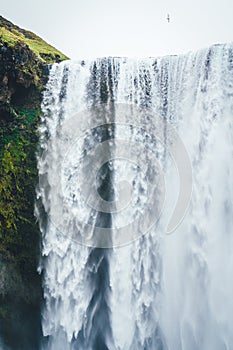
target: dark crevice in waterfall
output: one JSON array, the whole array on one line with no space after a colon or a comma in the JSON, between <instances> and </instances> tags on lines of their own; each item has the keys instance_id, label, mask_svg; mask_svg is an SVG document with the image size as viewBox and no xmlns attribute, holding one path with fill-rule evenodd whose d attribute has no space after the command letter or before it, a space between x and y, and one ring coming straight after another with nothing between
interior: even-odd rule
<instances>
[{"instance_id":1,"label":"dark crevice in waterfall","mask_svg":"<svg viewBox=\"0 0 233 350\"><path fill-rule=\"evenodd\" d=\"M141 95L141 99L140 103L143 107L148 108L150 108L152 103L151 101L152 85L151 78L149 70L147 70L144 68L140 74L139 81L143 94Z\"/></svg>"},{"instance_id":2,"label":"dark crevice in waterfall","mask_svg":"<svg viewBox=\"0 0 233 350\"><path fill-rule=\"evenodd\" d=\"M110 291L109 268L110 249L93 248L90 252L86 267L89 272L87 277L89 281L89 287L93 294L86 312L86 322L83 326L78 336L78 340L74 341L74 345L79 349L80 348L96 350L101 350L108 349L106 339L112 339L112 334L110 320L110 310L108 304L108 300ZM112 200L112 173L110 172L105 178L99 189L100 195L104 197L105 200ZM111 228L112 222L111 214L99 212L97 217L96 224L97 227ZM107 170L108 165L106 165L105 173Z\"/></svg>"},{"instance_id":3,"label":"dark crevice in waterfall","mask_svg":"<svg viewBox=\"0 0 233 350\"><path fill-rule=\"evenodd\" d=\"M63 102L65 101L67 94L67 89L69 73L69 69L66 65L63 70L63 74L61 83L61 87L59 95L59 99L60 105L61 107L59 111L59 115L57 127L57 136L59 136L61 123L64 117L64 112Z\"/></svg>"},{"instance_id":4,"label":"dark crevice in waterfall","mask_svg":"<svg viewBox=\"0 0 233 350\"><path fill-rule=\"evenodd\" d=\"M117 66L116 62L114 62L114 59L109 58L105 58L94 62L91 71L91 78L87 86L88 101L86 102L93 107L97 106L100 104L105 104L114 101L114 89L117 85L117 81L116 76L119 72L119 68Z\"/></svg>"},{"instance_id":5,"label":"dark crevice in waterfall","mask_svg":"<svg viewBox=\"0 0 233 350\"><path fill-rule=\"evenodd\" d=\"M106 339L111 339L112 337L110 321L110 311L108 306L109 284L109 254L108 250L97 248L91 250L86 268L89 270L88 278L90 282L90 288L94 291L86 313L86 322L79 333L78 340L74 341L74 345L77 346L77 349L82 348L96 350L108 349L108 345L106 343Z\"/></svg>"},{"instance_id":6,"label":"dark crevice in waterfall","mask_svg":"<svg viewBox=\"0 0 233 350\"><path fill-rule=\"evenodd\" d=\"M211 61L212 51L210 48L209 51L208 51L204 65L204 75L202 84L201 88L201 92L204 93L206 93L207 89L207 82L209 77L211 66Z\"/></svg>"},{"instance_id":7,"label":"dark crevice in waterfall","mask_svg":"<svg viewBox=\"0 0 233 350\"><path fill-rule=\"evenodd\" d=\"M110 288L109 261L111 253L111 249L95 248L91 248L86 267L88 273L87 278L89 282L89 287L92 293L92 297L88 306L86 313L86 321L84 322L77 339L73 341L74 349L109 350L108 342L112 342L112 332L111 328L109 302ZM103 123L106 122L104 113L106 107L112 112L111 116L112 122L114 121L114 109L113 100L114 80L113 76L115 72L110 59L105 59L100 62L96 61L92 67L91 77L87 87L88 101L94 111L102 112L103 119ZM97 175L97 190L101 198L106 201L114 201L114 172L108 160L100 168ZM114 123L106 123L94 129L92 137L98 139L100 143L114 138ZM112 217L110 213L98 212L95 221L95 226L103 228L112 228ZM111 159L111 148L108 151ZM109 239L111 242L111 235Z\"/></svg>"},{"instance_id":8,"label":"dark crevice in waterfall","mask_svg":"<svg viewBox=\"0 0 233 350\"><path fill-rule=\"evenodd\" d=\"M160 112L162 117L165 118L167 117L168 109L168 65L167 63L162 67L161 72L161 78L160 85L161 99L162 97L161 104L161 108Z\"/></svg>"},{"instance_id":9,"label":"dark crevice in waterfall","mask_svg":"<svg viewBox=\"0 0 233 350\"><path fill-rule=\"evenodd\" d=\"M104 61L101 63L100 70L100 101L103 103L107 103L110 94L109 83L112 81L108 78L110 78L108 74L108 65L106 61Z\"/></svg>"},{"instance_id":10,"label":"dark crevice in waterfall","mask_svg":"<svg viewBox=\"0 0 233 350\"><path fill-rule=\"evenodd\" d=\"M169 119L172 119L169 115L168 109L169 103L169 87L170 89L169 82L169 62L165 62L164 66L162 67L161 74L160 88L161 94L161 107L160 112L162 117L164 121L163 126L163 143L165 147L163 148L164 150L163 158L164 162L164 166L166 169L168 149L167 145L169 141L168 139L168 135L167 124Z\"/></svg>"},{"instance_id":11,"label":"dark crevice in waterfall","mask_svg":"<svg viewBox=\"0 0 233 350\"><path fill-rule=\"evenodd\" d=\"M114 195L113 172L109 164L109 162L106 162L101 168L99 172L99 180L101 177L101 183L97 190L101 198L105 200L106 201L113 201L114 199ZM99 212L97 216L96 222L96 226L99 227L107 228L111 228L112 226L111 214L102 212Z\"/></svg>"},{"instance_id":12,"label":"dark crevice in waterfall","mask_svg":"<svg viewBox=\"0 0 233 350\"><path fill-rule=\"evenodd\" d=\"M59 95L59 101L62 103L65 99L67 95L67 86L69 74L69 68L65 66L63 72L62 81L62 85Z\"/></svg>"},{"instance_id":13,"label":"dark crevice in waterfall","mask_svg":"<svg viewBox=\"0 0 233 350\"><path fill-rule=\"evenodd\" d=\"M98 90L98 72L96 60L93 64L91 74L91 78L87 86L87 91L88 97L87 101L91 101L92 106L97 104L99 95Z\"/></svg>"},{"instance_id":14,"label":"dark crevice in waterfall","mask_svg":"<svg viewBox=\"0 0 233 350\"><path fill-rule=\"evenodd\" d=\"M205 80L208 80L209 75L210 71L210 67L212 52L211 48L208 52L205 63Z\"/></svg>"},{"instance_id":15,"label":"dark crevice in waterfall","mask_svg":"<svg viewBox=\"0 0 233 350\"><path fill-rule=\"evenodd\" d=\"M158 64L157 58L152 65L155 73L158 74L159 73Z\"/></svg>"},{"instance_id":16,"label":"dark crevice in waterfall","mask_svg":"<svg viewBox=\"0 0 233 350\"><path fill-rule=\"evenodd\" d=\"M114 99L114 95L113 91L114 87L113 73L113 67L111 63L109 61L108 64L108 79L109 93L110 101L113 101Z\"/></svg>"},{"instance_id":17,"label":"dark crevice in waterfall","mask_svg":"<svg viewBox=\"0 0 233 350\"><path fill-rule=\"evenodd\" d=\"M229 61L228 68L229 70L233 70L233 51L230 47L228 50L228 63Z\"/></svg>"}]
</instances>

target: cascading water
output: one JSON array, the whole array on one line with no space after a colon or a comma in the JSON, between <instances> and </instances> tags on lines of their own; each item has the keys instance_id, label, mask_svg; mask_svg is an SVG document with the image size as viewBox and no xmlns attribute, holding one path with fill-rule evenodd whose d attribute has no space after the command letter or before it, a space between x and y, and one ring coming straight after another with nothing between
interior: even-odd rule
<instances>
[{"instance_id":1,"label":"cascading water","mask_svg":"<svg viewBox=\"0 0 233 350\"><path fill-rule=\"evenodd\" d=\"M161 350L233 350L233 334L231 328L233 321L233 235L233 206L232 169L231 164L233 152L232 122L233 106L233 45L215 45L208 49L186 55L153 59L135 60L119 58L100 59L92 62L67 62L53 65L43 102L43 117L40 129L41 139L41 154L38 159L39 181L37 212L43 236L40 272L43 271L45 303L42 318L43 333L46 340L42 348L48 349L111 350L138 350L142 349ZM180 189L176 170L169 153L169 130L170 126L179 134L189 154L193 172L192 195L189 208L181 225L170 235L166 235L166 229L173 212ZM136 123L133 106L143 111ZM158 114L162 124L153 121ZM166 187L165 203L163 196Z\"/></svg>"}]
</instances>

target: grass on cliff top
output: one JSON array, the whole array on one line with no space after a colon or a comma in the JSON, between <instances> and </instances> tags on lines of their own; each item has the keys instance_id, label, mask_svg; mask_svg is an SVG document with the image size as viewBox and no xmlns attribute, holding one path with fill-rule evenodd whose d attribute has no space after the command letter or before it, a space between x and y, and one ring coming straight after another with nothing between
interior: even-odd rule
<instances>
[{"instance_id":1,"label":"grass on cliff top","mask_svg":"<svg viewBox=\"0 0 233 350\"><path fill-rule=\"evenodd\" d=\"M68 57L47 43L42 39L33 33L20 28L4 18L0 16L0 43L6 43L10 46L13 46L18 43L26 44L42 62L48 63L52 63L59 60L60 61L68 59Z\"/></svg>"}]
</instances>

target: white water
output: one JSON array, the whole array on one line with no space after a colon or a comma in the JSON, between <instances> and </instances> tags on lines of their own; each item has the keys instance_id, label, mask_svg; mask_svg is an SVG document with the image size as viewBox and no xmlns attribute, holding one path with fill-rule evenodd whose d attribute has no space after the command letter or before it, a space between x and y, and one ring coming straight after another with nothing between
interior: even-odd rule
<instances>
[{"instance_id":1,"label":"white water","mask_svg":"<svg viewBox=\"0 0 233 350\"><path fill-rule=\"evenodd\" d=\"M48 341L43 347L48 349L113 350L139 350L143 349L160 350L233 350L233 236L233 190L232 186L233 124L233 45L220 45L188 55L143 60L103 59L92 62L68 62L53 65L43 102L44 115L40 129L42 154L38 161L40 178L37 210L43 235L41 269L44 274L44 289L45 305L43 313L43 336L49 336ZM178 196L179 184L176 173L166 149L157 143L149 143L141 136L118 126L114 132L115 137L109 149L111 155L117 154L123 138L126 148L135 149L131 154L140 164L145 163L145 173L155 175L157 170L153 162L159 161L165 174L166 188L166 199L160 222L152 227L147 234L120 248L107 249L87 247L78 243L86 233L86 227L82 222L92 222L113 227L123 226L128 219L135 220L140 213L148 221L146 201L152 196L160 196L156 185L148 192L144 174L122 160L118 160L113 167L113 187L120 180L126 178L133 180L134 209L110 215L100 216L81 199L88 192L92 182L90 166L99 162L92 150L99 143L104 143L103 130L94 134L87 133L76 141L76 130L89 123L90 128L100 123L119 122L116 115L114 120L99 119L94 114L85 117L81 112L92 106L98 106L101 101L110 104L135 104L151 110L153 115L158 114L177 130L187 149L192 163L193 175L193 191L189 209L181 225L170 235L164 234ZM153 136L156 131L148 121L147 132ZM87 162L83 148L92 155ZM132 227L132 232L126 232L133 237L138 228ZM156 152L155 158L148 150L148 145ZM134 125L130 117L126 121ZM80 162L85 164L79 169Z\"/></svg>"}]
</instances>

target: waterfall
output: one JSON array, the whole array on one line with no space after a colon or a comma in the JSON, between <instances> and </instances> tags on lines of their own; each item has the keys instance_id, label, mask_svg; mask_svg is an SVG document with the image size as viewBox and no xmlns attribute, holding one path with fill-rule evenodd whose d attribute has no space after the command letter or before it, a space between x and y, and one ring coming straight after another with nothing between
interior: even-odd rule
<instances>
[{"instance_id":1,"label":"waterfall","mask_svg":"<svg viewBox=\"0 0 233 350\"><path fill-rule=\"evenodd\" d=\"M233 348L233 334L231 329L233 322L233 189L232 185L233 171L231 166L233 151L233 45L218 45L185 55L143 59L109 58L77 62L70 61L52 65L42 105L43 114L40 129L40 152L38 156L39 181L36 210L42 234L42 255L39 270L43 275L44 301L42 324L44 339L42 348L52 350L150 350L229 350Z\"/></svg>"}]
</instances>

